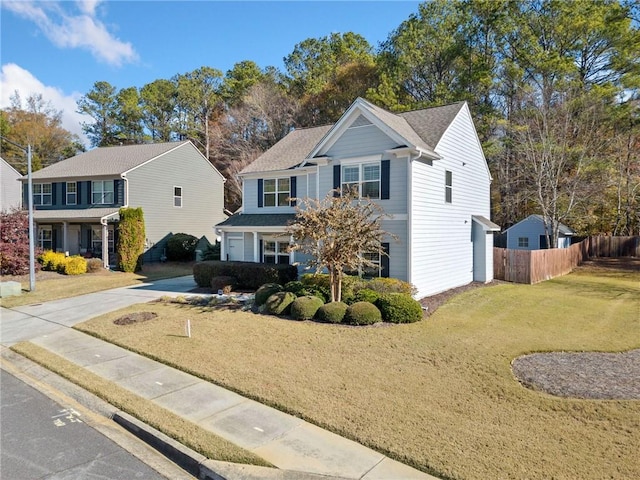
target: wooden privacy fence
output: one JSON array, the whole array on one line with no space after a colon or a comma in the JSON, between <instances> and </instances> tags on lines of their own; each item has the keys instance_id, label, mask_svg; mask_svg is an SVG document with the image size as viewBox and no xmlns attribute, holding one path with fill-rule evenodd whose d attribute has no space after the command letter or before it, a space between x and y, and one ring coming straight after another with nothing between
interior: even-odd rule
<instances>
[{"instance_id":1,"label":"wooden privacy fence","mask_svg":"<svg viewBox=\"0 0 640 480\"><path fill-rule=\"evenodd\" d=\"M564 249L526 250L507 249L494 247L494 279L518 283L533 284L566 274L585 260L591 257L605 257L640 256L640 237L617 237L593 236Z\"/></svg>"}]
</instances>

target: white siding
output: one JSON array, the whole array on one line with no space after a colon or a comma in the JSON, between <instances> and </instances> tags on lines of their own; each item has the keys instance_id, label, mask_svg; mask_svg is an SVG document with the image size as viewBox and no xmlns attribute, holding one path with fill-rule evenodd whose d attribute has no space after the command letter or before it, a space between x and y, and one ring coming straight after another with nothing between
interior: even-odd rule
<instances>
[{"instance_id":1,"label":"white siding","mask_svg":"<svg viewBox=\"0 0 640 480\"><path fill-rule=\"evenodd\" d=\"M0 171L1 184L0 201L0 211L8 211L14 208L20 208L22 204L22 184L18 180L22 175L3 159L0 159L1 168ZM27 184L25 181L25 190Z\"/></svg>"},{"instance_id":2,"label":"white siding","mask_svg":"<svg viewBox=\"0 0 640 480\"><path fill-rule=\"evenodd\" d=\"M254 178L244 179L243 188L243 211L247 214L253 214L257 213L264 214L277 214L295 213L295 207L288 206L268 207L258 207L258 179ZM276 175L270 175L266 172L264 178L288 178L296 176L296 198L302 198L315 195L315 175L310 175L311 178L307 179L308 175L306 173L301 175L296 175L291 174L285 175L280 174ZM308 193L308 188L311 188L311 194Z\"/></svg>"},{"instance_id":3,"label":"white siding","mask_svg":"<svg viewBox=\"0 0 640 480\"><path fill-rule=\"evenodd\" d=\"M466 105L459 113L443 136L435 149L442 159L433 161L431 166L421 161L413 161L411 173L412 191L410 219L412 223L411 239L411 282L419 289L418 297L435 294L473 281L472 215L480 215L490 218L490 176ZM445 203L445 171L451 171L453 176L452 203Z\"/></svg>"}]
</instances>

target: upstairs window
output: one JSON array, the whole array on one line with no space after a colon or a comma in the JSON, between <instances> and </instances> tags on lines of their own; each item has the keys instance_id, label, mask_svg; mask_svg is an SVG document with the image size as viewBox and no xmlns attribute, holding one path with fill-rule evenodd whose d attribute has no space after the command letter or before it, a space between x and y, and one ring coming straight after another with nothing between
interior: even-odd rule
<instances>
[{"instance_id":1,"label":"upstairs window","mask_svg":"<svg viewBox=\"0 0 640 480\"><path fill-rule=\"evenodd\" d=\"M291 186L290 178L269 179L264 179L263 188L263 204L265 207L286 206L290 206Z\"/></svg>"},{"instance_id":2,"label":"upstairs window","mask_svg":"<svg viewBox=\"0 0 640 480\"><path fill-rule=\"evenodd\" d=\"M380 163L368 163L370 164L350 165L346 165L342 166L341 179L342 177L341 189L343 193L353 190L357 192L358 196L373 199L380 199L381 172Z\"/></svg>"},{"instance_id":3,"label":"upstairs window","mask_svg":"<svg viewBox=\"0 0 640 480\"><path fill-rule=\"evenodd\" d=\"M52 205L52 183L43 183L41 184L37 183L33 185L33 201L34 205Z\"/></svg>"},{"instance_id":4,"label":"upstairs window","mask_svg":"<svg viewBox=\"0 0 640 480\"><path fill-rule=\"evenodd\" d=\"M450 171L445 171L445 203L452 203L452 172Z\"/></svg>"},{"instance_id":5,"label":"upstairs window","mask_svg":"<svg viewBox=\"0 0 640 480\"><path fill-rule=\"evenodd\" d=\"M77 203L77 183L75 182L66 182L66 204L69 205L76 205Z\"/></svg>"},{"instance_id":6,"label":"upstairs window","mask_svg":"<svg viewBox=\"0 0 640 480\"><path fill-rule=\"evenodd\" d=\"M92 204L114 204L114 182L111 180L107 180L105 181L92 181Z\"/></svg>"},{"instance_id":7,"label":"upstairs window","mask_svg":"<svg viewBox=\"0 0 640 480\"><path fill-rule=\"evenodd\" d=\"M174 192L173 196L174 200L174 207L178 207L181 208L182 206L182 187L178 186L174 186Z\"/></svg>"}]
</instances>

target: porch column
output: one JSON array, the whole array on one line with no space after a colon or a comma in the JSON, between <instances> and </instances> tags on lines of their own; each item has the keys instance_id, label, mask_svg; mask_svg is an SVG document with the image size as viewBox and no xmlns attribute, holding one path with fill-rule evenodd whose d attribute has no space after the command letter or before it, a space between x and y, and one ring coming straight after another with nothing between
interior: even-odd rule
<instances>
[{"instance_id":1,"label":"porch column","mask_svg":"<svg viewBox=\"0 0 640 480\"><path fill-rule=\"evenodd\" d=\"M260 260L259 241L259 237L258 232L253 232L253 243L254 257L253 261L258 264Z\"/></svg>"},{"instance_id":2,"label":"porch column","mask_svg":"<svg viewBox=\"0 0 640 480\"><path fill-rule=\"evenodd\" d=\"M103 266L105 269L109 269L109 256L108 233L108 224L102 224L102 252Z\"/></svg>"},{"instance_id":3,"label":"porch column","mask_svg":"<svg viewBox=\"0 0 640 480\"><path fill-rule=\"evenodd\" d=\"M226 234L224 230L220 232L220 239L221 237L220 244L220 260L225 261L226 259Z\"/></svg>"},{"instance_id":4,"label":"porch column","mask_svg":"<svg viewBox=\"0 0 640 480\"><path fill-rule=\"evenodd\" d=\"M68 224L65 220L63 223L63 244L62 246L65 253L69 251L68 244Z\"/></svg>"},{"instance_id":5,"label":"porch column","mask_svg":"<svg viewBox=\"0 0 640 480\"><path fill-rule=\"evenodd\" d=\"M289 264L291 265L295 263L295 252L294 250L290 250L289 255ZM294 242L294 238L292 234L290 237L290 244L291 246Z\"/></svg>"}]
</instances>

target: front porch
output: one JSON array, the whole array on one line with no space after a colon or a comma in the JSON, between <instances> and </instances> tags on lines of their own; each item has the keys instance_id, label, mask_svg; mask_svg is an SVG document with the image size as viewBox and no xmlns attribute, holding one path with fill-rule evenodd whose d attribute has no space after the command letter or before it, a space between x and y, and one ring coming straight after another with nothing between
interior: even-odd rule
<instances>
[{"instance_id":1,"label":"front porch","mask_svg":"<svg viewBox=\"0 0 640 480\"><path fill-rule=\"evenodd\" d=\"M33 213L36 226L36 240L37 246L45 250L52 250L65 253L69 255L81 255L87 258L102 258L104 268L108 268L116 263L115 254L115 246L117 234L118 209L85 209L81 210L37 210Z\"/></svg>"}]
</instances>

